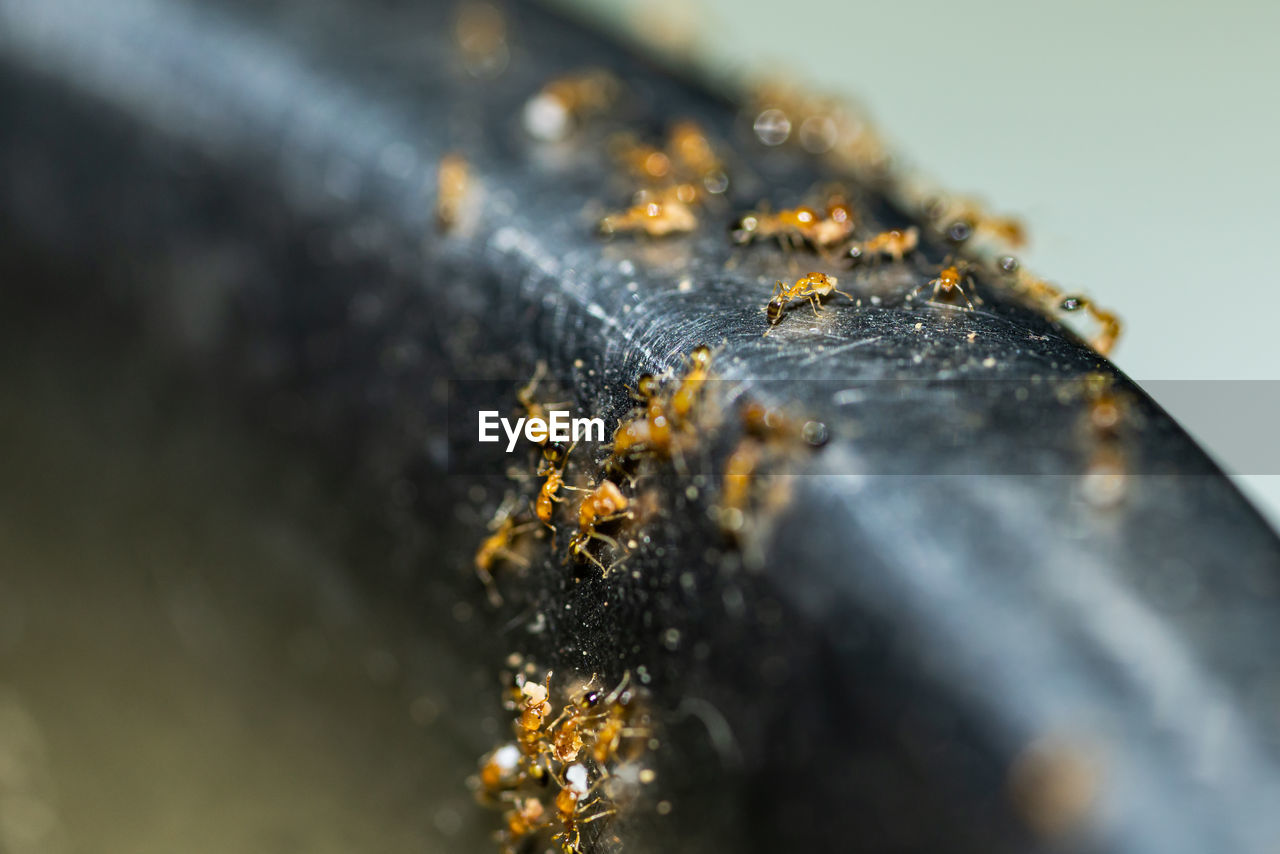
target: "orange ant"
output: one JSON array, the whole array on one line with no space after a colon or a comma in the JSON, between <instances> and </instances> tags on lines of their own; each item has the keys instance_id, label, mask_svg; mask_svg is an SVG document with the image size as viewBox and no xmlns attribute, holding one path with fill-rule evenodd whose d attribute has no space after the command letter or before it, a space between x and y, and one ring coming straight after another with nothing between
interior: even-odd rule
<instances>
[{"instance_id":1,"label":"orange ant","mask_svg":"<svg viewBox=\"0 0 1280 854\"><path fill-rule=\"evenodd\" d=\"M690 174L699 178L708 193L722 193L727 188L728 182L723 164L717 156L710 142L699 125L695 122L686 120L677 123L671 128L668 138L667 150L669 158L685 168Z\"/></svg>"},{"instance_id":2,"label":"orange ant","mask_svg":"<svg viewBox=\"0 0 1280 854\"><path fill-rule=\"evenodd\" d=\"M566 854L579 854L581 850L581 829L584 825L615 814L617 810L609 809L602 810L586 818L579 818L587 809L600 803L600 796L590 797L596 786L590 785L586 765L575 763L565 768L561 790L553 801L563 829L552 838L562 840L562 847Z\"/></svg>"},{"instance_id":3,"label":"orange ant","mask_svg":"<svg viewBox=\"0 0 1280 854\"><path fill-rule=\"evenodd\" d=\"M671 170L671 160L667 153L656 147L640 143L628 135L621 135L610 142L614 156L624 164L636 177L650 181L656 181L666 178Z\"/></svg>"},{"instance_id":4,"label":"orange ant","mask_svg":"<svg viewBox=\"0 0 1280 854\"><path fill-rule=\"evenodd\" d=\"M505 813L506 828L499 836L504 854L513 854L524 849L524 842L530 837L549 827L551 819L540 798L536 797L514 798L512 808Z\"/></svg>"},{"instance_id":5,"label":"orange ant","mask_svg":"<svg viewBox=\"0 0 1280 854\"><path fill-rule=\"evenodd\" d=\"M543 460L535 475L545 478L534 504L536 517L551 531L554 539L555 530L551 522L554 512L554 504L563 500L559 495L560 489L574 489L564 483L564 470L572 445L567 451L559 444L548 444L543 451Z\"/></svg>"},{"instance_id":6,"label":"orange ant","mask_svg":"<svg viewBox=\"0 0 1280 854\"><path fill-rule=\"evenodd\" d=\"M535 368L535 372L528 383L516 392L516 396L519 403L524 409L528 418L549 421L548 410L561 408L566 404L558 403L543 404L534 398L534 394L540 381L546 376L546 362L539 360ZM549 435L543 434L538 443L545 445L549 439Z\"/></svg>"},{"instance_id":7,"label":"orange ant","mask_svg":"<svg viewBox=\"0 0 1280 854\"><path fill-rule=\"evenodd\" d=\"M703 191L710 193L723 193L728 183L722 164L700 127L690 120L676 123L670 130L665 149L637 142L629 135L618 136L612 143L615 156L636 176L647 181L660 181L674 175L678 180L695 180L701 183L702 191L690 185L700 199Z\"/></svg>"},{"instance_id":8,"label":"orange ant","mask_svg":"<svg viewBox=\"0 0 1280 854\"><path fill-rule=\"evenodd\" d=\"M824 216L807 206L783 210L775 214L756 212L749 213L740 218L731 231L731 238L736 244L747 245L759 238L775 237L783 248L797 248L806 243L819 250L835 247L847 240L854 234L855 222L852 207L839 200L830 203Z\"/></svg>"},{"instance_id":9,"label":"orange ant","mask_svg":"<svg viewBox=\"0 0 1280 854\"><path fill-rule=\"evenodd\" d=\"M775 444L794 431L794 424L777 413L756 402L750 402L742 412L743 435L727 460L721 486L720 506L721 526L727 535L735 535L745 524L755 474L761 463L768 445Z\"/></svg>"},{"instance_id":10,"label":"orange ant","mask_svg":"<svg viewBox=\"0 0 1280 854\"><path fill-rule=\"evenodd\" d=\"M583 736L584 731L589 732L589 726L602 714L595 711L600 697L599 692L591 687L597 682L594 674L577 697L574 697L548 729L554 733L552 745L552 754L557 761L563 764L575 762L584 745Z\"/></svg>"},{"instance_id":11,"label":"orange ant","mask_svg":"<svg viewBox=\"0 0 1280 854\"><path fill-rule=\"evenodd\" d=\"M588 549L591 539L598 539L621 551L621 547L617 541L597 530L598 526L627 516L628 499L611 480L603 480L600 485L586 495L580 504L578 529L569 544L569 554L576 558L585 558L594 563L607 575L609 571Z\"/></svg>"},{"instance_id":12,"label":"orange ant","mask_svg":"<svg viewBox=\"0 0 1280 854\"><path fill-rule=\"evenodd\" d=\"M644 451L651 451L663 456L671 455L673 447L672 421L667 415L658 380L650 373L641 376L632 395L641 405L616 430L613 438L611 460L614 464L626 458Z\"/></svg>"},{"instance_id":13,"label":"orange ant","mask_svg":"<svg viewBox=\"0 0 1280 854\"><path fill-rule=\"evenodd\" d=\"M508 742L489 753L482 761L479 777L480 789L479 795L482 801L492 801L503 793L518 787L523 781L525 777L522 767L522 750L516 742Z\"/></svg>"},{"instance_id":14,"label":"orange ant","mask_svg":"<svg viewBox=\"0 0 1280 854\"><path fill-rule=\"evenodd\" d=\"M943 306L952 307L950 303L940 302L939 297L953 298L953 294L958 294L964 301L968 309L973 310L975 306L963 287L966 282L972 287L972 277L967 263L962 261L947 261L936 277L916 287L908 296L909 300L926 287L933 286L930 301Z\"/></svg>"},{"instance_id":15,"label":"orange ant","mask_svg":"<svg viewBox=\"0 0 1280 854\"><path fill-rule=\"evenodd\" d=\"M610 108L617 97L621 84L613 74L603 69L592 69L557 78L551 81L525 105L524 122L527 131L537 138L549 141L564 139L574 124L591 115L604 112Z\"/></svg>"},{"instance_id":16,"label":"orange ant","mask_svg":"<svg viewBox=\"0 0 1280 854\"><path fill-rule=\"evenodd\" d=\"M1125 496L1127 471L1122 438L1122 429L1128 414L1127 400L1115 391L1113 379L1101 374L1092 374L1085 379L1085 393L1088 400L1088 406L1085 418L1085 426L1091 437L1093 447L1083 483L1084 496L1090 503L1101 508L1118 504Z\"/></svg>"},{"instance_id":17,"label":"orange ant","mask_svg":"<svg viewBox=\"0 0 1280 854\"><path fill-rule=\"evenodd\" d=\"M1090 342L1091 346L1104 356L1110 353L1122 332L1122 323L1115 313L1097 307L1093 302L1084 296L1075 295L1066 297L1059 306L1063 311L1070 312L1084 310L1100 325L1100 331Z\"/></svg>"},{"instance_id":18,"label":"orange ant","mask_svg":"<svg viewBox=\"0 0 1280 854\"><path fill-rule=\"evenodd\" d=\"M544 740L546 735L544 725L553 710L550 700L550 684L552 673L548 672L543 683L520 680L516 692L516 708L519 713L516 725L517 741L522 752L528 757L536 758L545 752Z\"/></svg>"},{"instance_id":19,"label":"orange ant","mask_svg":"<svg viewBox=\"0 0 1280 854\"><path fill-rule=\"evenodd\" d=\"M496 587L493 570L498 561L506 561L526 569L530 565L527 558L513 550L514 540L520 534L536 525L536 521L516 523L509 510L500 509L490 527L493 532L483 540L474 557L474 565L476 573L487 590L491 603L497 606L502 604L502 598Z\"/></svg>"},{"instance_id":20,"label":"orange ant","mask_svg":"<svg viewBox=\"0 0 1280 854\"><path fill-rule=\"evenodd\" d=\"M463 205L470 187L469 167L465 158L456 152L441 157L437 172L437 196L436 215L438 227L443 231L448 231L458 223Z\"/></svg>"},{"instance_id":21,"label":"orange ant","mask_svg":"<svg viewBox=\"0 0 1280 854\"><path fill-rule=\"evenodd\" d=\"M650 236L657 237L693 231L699 223L691 205L697 198L697 190L690 184L680 184L657 193L642 192L637 203L623 212L606 216L599 221L599 231L605 235L642 231Z\"/></svg>"},{"instance_id":22,"label":"orange ant","mask_svg":"<svg viewBox=\"0 0 1280 854\"><path fill-rule=\"evenodd\" d=\"M800 298L808 299L817 317L821 313L820 298L834 292L852 300L853 296L837 288L838 280L834 277L818 272L812 272L797 280L794 285L788 286L781 280L776 282L773 297L766 306L767 319L769 324L766 334L781 321L790 302Z\"/></svg>"},{"instance_id":23,"label":"orange ant","mask_svg":"<svg viewBox=\"0 0 1280 854\"><path fill-rule=\"evenodd\" d=\"M495 77L505 69L509 58L509 51L506 41L506 20L502 13L492 5L474 0L465 0L458 8L454 32L454 39L462 55L464 67L473 75L481 77Z\"/></svg>"},{"instance_id":24,"label":"orange ant","mask_svg":"<svg viewBox=\"0 0 1280 854\"><path fill-rule=\"evenodd\" d=\"M905 229L893 229L881 232L864 241L851 244L847 254L850 259L856 261L887 256L895 262L901 262L907 254L914 251L918 247L919 231L913 226Z\"/></svg>"},{"instance_id":25,"label":"orange ant","mask_svg":"<svg viewBox=\"0 0 1280 854\"><path fill-rule=\"evenodd\" d=\"M1025 226L1017 218L1009 216L998 216L987 213L981 203L971 198L956 197L935 199L926 206L926 214L935 222L948 238L956 242L963 242L975 235L997 241L1013 248L1022 248L1028 241Z\"/></svg>"},{"instance_id":26,"label":"orange ant","mask_svg":"<svg viewBox=\"0 0 1280 854\"><path fill-rule=\"evenodd\" d=\"M709 347L702 345L690 352L688 359L689 366L671 398L671 409L677 424L683 424L691 413L710 374L710 366L713 354ZM832 280L833 287L836 281Z\"/></svg>"}]
</instances>

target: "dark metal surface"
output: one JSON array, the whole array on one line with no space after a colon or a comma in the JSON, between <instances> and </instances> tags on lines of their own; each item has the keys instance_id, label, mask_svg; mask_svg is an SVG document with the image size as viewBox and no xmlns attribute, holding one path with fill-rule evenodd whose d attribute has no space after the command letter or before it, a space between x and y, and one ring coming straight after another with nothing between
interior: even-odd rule
<instances>
[{"instance_id":1,"label":"dark metal surface","mask_svg":"<svg viewBox=\"0 0 1280 854\"><path fill-rule=\"evenodd\" d=\"M360 566L361 580L462 660L496 675L507 652L523 652L547 667L599 674L643 673L664 729L652 792L612 824L626 850L1013 851L1049 847L1121 852L1266 852L1280 847L1280 633L1280 545L1268 527L1184 434L1135 388L1126 496L1106 509L1083 500L1079 408L1019 398L1018 389L1114 369L1065 331L983 282L978 312L918 305L833 305L817 323L800 308L767 338L760 306L795 261L772 249L733 250L722 227L733 211L764 197L795 203L825 174L805 157L752 147L730 106L535 8L510 11L511 66L494 81L469 77L450 42L450 6L0 0L0 219L11 281L28 264L102 287L92 297L55 282L51 294L122 306L155 356L212 386L270 433L287 437L366 504L352 514L394 544L386 567ZM500 475L446 474L448 379L527 379L539 359L584 410L619 417L638 374L677 366L699 343L716 346L717 398L757 394L830 426L831 443L795 464L789 505L763 533L756 558L725 545L709 514L715 482L657 477L662 509L624 573L579 580L556 559L541 560L493 612L466 567L506 484ZM519 123L523 104L551 76L588 65L612 67L629 87L619 122L656 134L669 119L691 114L733 149L734 199L690 237L664 241L597 238L594 220L625 201L629 187L605 153L603 129L553 144L531 142ZM1048 738L1088 757L1096 793L1087 815L1062 840L1037 837L1009 793L1030 747ZM434 164L453 149L465 151L480 184L465 226L445 239L433 231ZM885 271L862 285L908 290L928 278L924 263L908 274ZM889 226L907 221L874 193L867 204ZM475 686L453 711L463 720L480 713ZM56 299L19 294L16 303L56 313ZM478 755L495 736L458 725ZM457 603L473 605L478 617L459 628Z\"/></svg>"}]
</instances>

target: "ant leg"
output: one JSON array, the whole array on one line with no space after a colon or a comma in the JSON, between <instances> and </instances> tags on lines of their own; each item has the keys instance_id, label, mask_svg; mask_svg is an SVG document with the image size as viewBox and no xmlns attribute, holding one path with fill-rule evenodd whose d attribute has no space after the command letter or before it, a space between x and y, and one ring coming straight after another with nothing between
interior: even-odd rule
<instances>
[{"instance_id":1,"label":"ant leg","mask_svg":"<svg viewBox=\"0 0 1280 854\"><path fill-rule=\"evenodd\" d=\"M820 316L821 312L820 302L817 296L818 295L810 294L808 298L814 311L815 316Z\"/></svg>"},{"instance_id":2,"label":"ant leg","mask_svg":"<svg viewBox=\"0 0 1280 854\"><path fill-rule=\"evenodd\" d=\"M590 538L598 539L608 544L615 549L621 551L622 547L616 539L608 535L592 530L587 536ZM598 522L604 520L597 520Z\"/></svg>"},{"instance_id":3,"label":"ant leg","mask_svg":"<svg viewBox=\"0 0 1280 854\"><path fill-rule=\"evenodd\" d=\"M586 541L572 548L571 552L575 557L584 558L595 564L607 576L608 570L601 561L591 554L587 547Z\"/></svg>"},{"instance_id":4,"label":"ant leg","mask_svg":"<svg viewBox=\"0 0 1280 854\"><path fill-rule=\"evenodd\" d=\"M530 566L530 562L523 556L517 553L511 551L505 548L497 550L496 555L511 563L520 567L526 569Z\"/></svg>"},{"instance_id":5,"label":"ant leg","mask_svg":"<svg viewBox=\"0 0 1280 854\"><path fill-rule=\"evenodd\" d=\"M503 603L503 599L497 588L495 579L492 573L486 569L477 568L476 573L479 579L486 590L488 600L493 607L500 607Z\"/></svg>"},{"instance_id":6,"label":"ant leg","mask_svg":"<svg viewBox=\"0 0 1280 854\"><path fill-rule=\"evenodd\" d=\"M927 287L934 283L932 280L921 283L909 291L904 298L904 302L913 302L918 294ZM934 289L935 296L937 291L937 287L935 284Z\"/></svg>"},{"instance_id":7,"label":"ant leg","mask_svg":"<svg viewBox=\"0 0 1280 854\"><path fill-rule=\"evenodd\" d=\"M604 569L604 577L608 577L616 567L620 566L631 557L631 553L628 552L610 564L608 568Z\"/></svg>"}]
</instances>

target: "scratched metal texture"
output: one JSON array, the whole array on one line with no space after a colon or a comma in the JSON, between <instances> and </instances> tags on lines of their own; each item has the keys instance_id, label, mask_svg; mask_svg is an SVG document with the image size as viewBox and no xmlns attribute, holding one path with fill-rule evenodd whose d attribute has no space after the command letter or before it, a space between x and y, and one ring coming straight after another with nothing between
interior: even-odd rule
<instances>
[{"instance_id":1,"label":"scratched metal texture","mask_svg":"<svg viewBox=\"0 0 1280 854\"><path fill-rule=\"evenodd\" d=\"M947 249L930 243L919 261L853 282L863 307L833 303L819 322L799 307L767 338L761 309L774 280L805 264L772 248L732 249L725 232L733 213L764 197L793 205L829 174L805 156L757 147L732 104L536 7L510 8L510 67L494 81L467 76L449 39L453 10L448 4L0 0L0 169L5 251L102 282L106 300L132 314L154 357L217 389L266 431L299 445L369 503L356 514L398 544L395 561L357 572L461 660L490 674L496 709L502 658L515 651L560 671L643 674L663 731L652 790L589 845L633 851L933 851L1264 852L1280 850L1280 543L1191 440L1121 375L1135 406L1125 450L1135 475L1120 505L1100 510L1081 498L1088 453L1077 408L1018 399L1017 388L1115 370L1067 331L980 281L981 309L966 313L895 299L926 280ZM705 343L717 347L715 396L726 404L751 393L828 425L831 442L794 463L790 500L748 556L723 542L708 514L715 481L657 476L663 510L625 571L604 580L547 558L507 586L507 605L491 611L466 566L508 482L502 474L459 473L443 432L451 379L526 379L539 359L581 409L615 418L627 409L626 385ZM691 236L659 241L597 238L594 220L625 202L630 188L605 152L605 133L622 126L654 134L679 116L695 116L731 153L732 197ZM1063 839L1037 838L1010 802L1009 770L1030 743L1053 736L1092 758L1098 773L1092 809ZM520 127L522 105L548 78L589 64L614 69L629 91L616 115L560 144L533 143ZM464 151L480 184L463 227L444 238L433 228L433 167L446 150ZM910 220L866 187L859 201L886 227ZM483 692L471 685L455 713L480 717ZM481 615L463 627L448 617L461 601ZM483 751L493 738L462 724L463 740ZM712 458L729 447L708 433ZM462 782L470 767L441 768Z\"/></svg>"}]
</instances>

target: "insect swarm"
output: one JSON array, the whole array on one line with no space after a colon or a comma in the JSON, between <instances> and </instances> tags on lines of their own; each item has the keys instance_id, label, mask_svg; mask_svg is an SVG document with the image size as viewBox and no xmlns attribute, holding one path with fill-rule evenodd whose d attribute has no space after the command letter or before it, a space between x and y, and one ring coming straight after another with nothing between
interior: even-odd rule
<instances>
[{"instance_id":1,"label":"insect swarm","mask_svg":"<svg viewBox=\"0 0 1280 854\"><path fill-rule=\"evenodd\" d=\"M632 395L640 404L619 425L614 434L610 458L606 465L606 470L617 470L619 463L646 453L664 457L670 456L673 450L673 430L672 419L667 416L668 403L662 394L660 382L652 374L645 374L637 381L637 389Z\"/></svg>"},{"instance_id":2,"label":"insect swarm","mask_svg":"<svg viewBox=\"0 0 1280 854\"><path fill-rule=\"evenodd\" d=\"M685 371L678 380L671 380L670 390L664 390L657 378L647 374L641 377L632 396L640 403L620 423L615 431L610 456L604 465L607 472L626 473L629 464L645 457L673 459L680 465L684 450L695 442L695 428L704 388L710 376L710 367L713 355L709 347L703 345L696 348L684 359Z\"/></svg>"},{"instance_id":3,"label":"insect swarm","mask_svg":"<svg viewBox=\"0 0 1280 854\"><path fill-rule=\"evenodd\" d=\"M566 692L549 672L541 682L531 678L537 669L517 674L507 707L515 713L516 741L501 745L482 758L480 773L471 780L481 804L503 809L502 828L496 835L502 853L531 850L535 840L556 844L564 854L579 854L582 850L582 828L615 815L634 791L612 786L607 795L602 784L614 778L625 762L632 768L645 749L655 743L635 690L631 687L629 672L607 695L597 688L595 675L577 690ZM558 696L563 698L560 713L551 719L552 701ZM646 769L635 776L643 784L653 779L653 772Z\"/></svg>"},{"instance_id":4,"label":"insect swarm","mask_svg":"<svg viewBox=\"0 0 1280 854\"><path fill-rule=\"evenodd\" d=\"M820 298L835 292L853 301L852 295L838 289L838 280L834 277L818 272L812 272L800 278L793 285L787 286L781 279L775 283L774 295L765 308L769 325L764 334L768 334L784 317L790 302L799 299L808 299L816 317L821 313Z\"/></svg>"},{"instance_id":5,"label":"insect swarm","mask_svg":"<svg viewBox=\"0 0 1280 854\"><path fill-rule=\"evenodd\" d=\"M646 184L653 185L648 189L661 189L664 182L688 186L681 193L689 197L685 202L701 202L708 194L717 195L727 190L729 181L725 167L702 128L695 122L685 120L672 125L663 148L639 142L630 133L615 136L610 145L614 157L634 176Z\"/></svg>"},{"instance_id":6,"label":"insect swarm","mask_svg":"<svg viewBox=\"0 0 1280 854\"><path fill-rule=\"evenodd\" d=\"M437 171L437 190L436 219L438 227L441 231L448 231L454 228L458 223L469 192L471 182L468 163L462 155L455 153L443 155L439 163Z\"/></svg>"}]
</instances>

